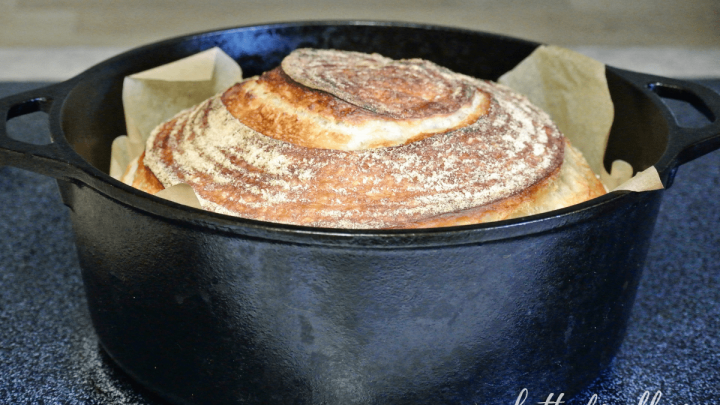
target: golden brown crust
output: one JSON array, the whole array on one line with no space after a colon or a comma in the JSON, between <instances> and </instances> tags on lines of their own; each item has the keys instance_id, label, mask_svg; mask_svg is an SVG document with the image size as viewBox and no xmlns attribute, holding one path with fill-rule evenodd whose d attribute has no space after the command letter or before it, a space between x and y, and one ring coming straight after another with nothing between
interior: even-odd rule
<instances>
[{"instance_id":1,"label":"golden brown crust","mask_svg":"<svg viewBox=\"0 0 720 405\"><path fill-rule=\"evenodd\" d=\"M540 182L518 194L495 203L462 211L443 214L422 220L389 227L387 228L427 228L456 226L483 223L515 218L531 215L571 206L606 194L604 187L591 170L580 153L566 142L566 152L563 164L555 173ZM142 170L138 169L133 186L147 192L154 194L163 188L153 173L141 162ZM278 221L290 216L279 212Z\"/></svg>"},{"instance_id":2,"label":"golden brown crust","mask_svg":"<svg viewBox=\"0 0 720 405\"><path fill-rule=\"evenodd\" d=\"M140 156L137 162L137 170L135 171L135 175L132 182L132 186L139 189L147 192L153 194L157 193L165 188L151 171L144 163L145 151Z\"/></svg>"},{"instance_id":3,"label":"golden brown crust","mask_svg":"<svg viewBox=\"0 0 720 405\"><path fill-rule=\"evenodd\" d=\"M394 119L421 119L450 114L470 103L476 90L472 84L456 74L427 60L417 59L392 60L375 53L371 54L356 52L302 48L294 51L283 60L280 69L296 83L331 94L338 99L379 115Z\"/></svg>"},{"instance_id":4,"label":"golden brown crust","mask_svg":"<svg viewBox=\"0 0 720 405\"><path fill-rule=\"evenodd\" d=\"M297 83L277 69L235 86L224 93L178 115L155 130L148 141L146 152L138 163L134 185L151 193L183 181L194 188L203 207L216 212L260 220L310 226L348 228L418 228L460 225L500 220L561 208L603 194L604 189L577 151L569 145L546 114L504 86L457 75L454 79L472 87L470 104L450 101L437 122L453 125L452 129L443 129L432 135L386 147L365 144L359 151L352 148L364 124L372 128L400 123L416 130L429 119L387 117L393 105L368 108L357 106L364 100L348 102L332 94ZM343 131L348 128L349 140L333 134L333 130ZM328 141L339 143L342 147L324 148ZM421 108L411 114L428 113Z\"/></svg>"},{"instance_id":5,"label":"golden brown crust","mask_svg":"<svg viewBox=\"0 0 720 405\"><path fill-rule=\"evenodd\" d=\"M463 104L456 100L442 111L444 115L435 114L436 120L447 117L438 127L429 126L426 130L412 130L427 117L415 116L403 119L385 116L354 105L329 93L306 87L290 79L279 67L263 74L258 78L238 83L223 94L222 100L232 115L250 128L269 137L304 147L349 150L395 146L417 141L433 135L469 125L486 113L489 106L489 97L475 88L476 93ZM353 129L364 128L372 138L353 146ZM379 132L391 125L403 132L404 138L382 136ZM429 114L431 110L427 109L419 111ZM435 106L442 104L436 101ZM464 107L465 111L457 111Z\"/></svg>"}]
</instances>

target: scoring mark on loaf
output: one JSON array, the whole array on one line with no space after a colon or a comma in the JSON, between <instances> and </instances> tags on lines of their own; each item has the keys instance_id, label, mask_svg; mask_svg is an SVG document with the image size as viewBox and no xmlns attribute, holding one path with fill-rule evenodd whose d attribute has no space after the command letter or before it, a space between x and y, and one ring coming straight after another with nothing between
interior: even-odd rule
<instances>
[{"instance_id":1,"label":"scoring mark on loaf","mask_svg":"<svg viewBox=\"0 0 720 405\"><path fill-rule=\"evenodd\" d=\"M223 95L223 101L233 115L246 125L267 136L306 147L348 150L359 150L400 145L471 124L488 111L489 99L462 75L455 75L451 78L423 77L414 71L437 70L441 69L427 61L411 60L416 64L407 72L395 65L401 62L382 58L395 64L390 71L382 71L386 64L364 66L362 56L343 58L341 63L327 55L345 54L338 51L318 51L327 63L305 63L307 58L298 60L294 55L308 50L299 50L292 53L283 63L287 69L297 71L292 78L279 67L235 86ZM330 81L318 76L320 66L342 72L354 72L369 69L366 75L340 75L339 80ZM393 110L398 114L385 114L385 110ZM297 72L304 72L305 76L298 77ZM360 93L351 98L350 92Z\"/></svg>"},{"instance_id":2,"label":"scoring mark on loaf","mask_svg":"<svg viewBox=\"0 0 720 405\"><path fill-rule=\"evenodd\" d=\"M370 54L345 51L303 48L296 50L283 60L281 66L282 70L296 82L311 88L324 91L352 104L372 112L397 119L422 118L448 114L458 110L461 106L469 104L475 93L473 86L458 75L429 61L420 59L392 60L376 53Z\"/></svg>"}]
</instances>

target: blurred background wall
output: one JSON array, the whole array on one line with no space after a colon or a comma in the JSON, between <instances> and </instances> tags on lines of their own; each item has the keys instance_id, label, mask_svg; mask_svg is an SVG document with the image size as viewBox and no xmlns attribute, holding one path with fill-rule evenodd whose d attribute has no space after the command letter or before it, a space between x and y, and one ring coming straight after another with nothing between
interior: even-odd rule
<instances>
[{"instance_id":1,"label":"blurred background wall","mask_svg":"<svg viewBox=\"0 0 720 405\"><path fill-rule=\"evenodd\" d=\"M589 52L602 52L607 49L648 52L648 57L668 49L710 53L720 67L720 53L711 54L720 48L720 0L474 0L318 0L302 1L280 0L204 0L0 0L0 48L16 59L39 49L52 53L60 47L66 52L87 55L95 52L101 58L127 48L178 35L224 27L268 22L321 19L377 19L439 24L495 32L542 42L566 46Z\"/></svg>"}]
</instances>

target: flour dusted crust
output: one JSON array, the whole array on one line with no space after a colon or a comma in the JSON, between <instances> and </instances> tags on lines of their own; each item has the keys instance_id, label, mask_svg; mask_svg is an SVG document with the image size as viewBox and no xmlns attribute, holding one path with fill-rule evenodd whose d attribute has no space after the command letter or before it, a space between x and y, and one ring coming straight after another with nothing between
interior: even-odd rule
<instances>
[{"instance_id":1,"label":"flour dusted crust","mask_svg":"<svg viewBox=\"0 0 720 405\"><path fill-rule=\"evenodd\" d=\"M251 128L267 136L311 148L354 150L394 146L416 141L435 134L470 125L487 112L489 98L464 76L455 74L428 61L417 59L395 61L376 54L300 49L284 59L282 66L265 73L257 79L249 80L232 88L221 97L232 115Z\"/></svg>"},{"instance_id":2,"label":"flour dusted crust","mask_svg":"<svg viewBox=\"0 0 720 405\"><path fill-rule=\"evenodd\" d=\"M184 111L154 130L134 171L125 176L136 187L151 192L183 182L194 188L204 209L264 221L333 228L410 228L461 225L518 217L572 205L605 193L603 188L582 157L562 136L547 114L504 86L456 74L427 61L417 59L394 61L376 54L321 50L295 50L280 67L243 82L189 110Z\"/></svg>"}]
</instances>

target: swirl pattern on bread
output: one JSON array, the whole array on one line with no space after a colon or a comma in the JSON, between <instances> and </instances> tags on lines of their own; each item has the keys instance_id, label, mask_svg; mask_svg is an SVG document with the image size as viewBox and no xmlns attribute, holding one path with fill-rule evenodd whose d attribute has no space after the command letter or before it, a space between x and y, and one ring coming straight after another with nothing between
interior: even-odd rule
<instances>
[{"instance_id":1,"label":"swirl pattern on bread","mask_svg":"<svg viewBox=\"0 0 720 405\"><path fill-rule=\"evenodd\" d=\"M126 176L136 187L152 192L183 182L194 188L203 208L220 213L265 221L329 228L410 228L461 225L515 217L573 204L605 193L577 150L572 149L547 114L504 86L458 74L426 61L416 59L396 61L374 54L328 50L302 50L293 52L280 67L243 82L189 110L185 110L153 131L135 172Z\"/></svg>"}]
</instances>

